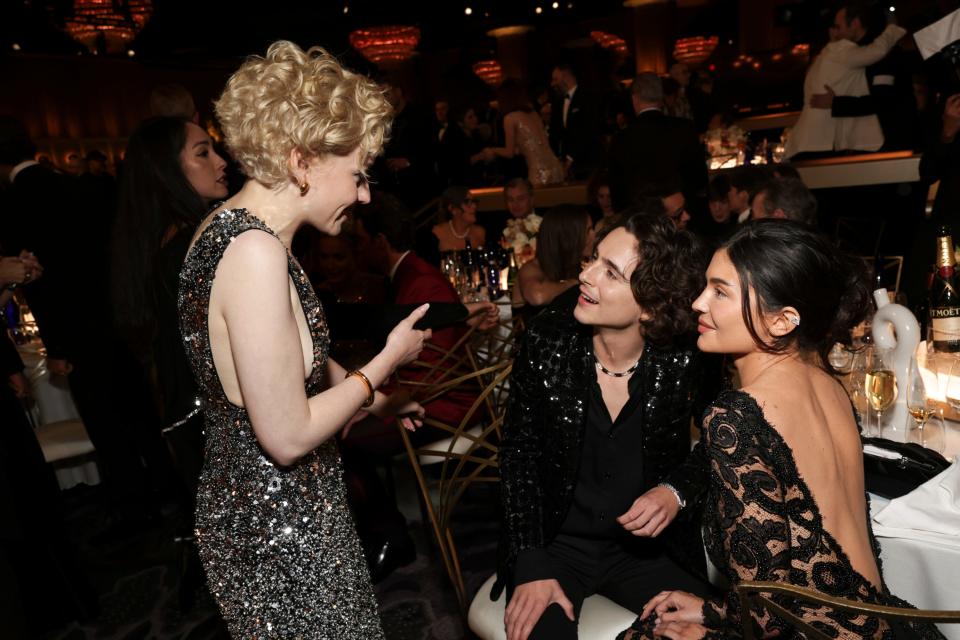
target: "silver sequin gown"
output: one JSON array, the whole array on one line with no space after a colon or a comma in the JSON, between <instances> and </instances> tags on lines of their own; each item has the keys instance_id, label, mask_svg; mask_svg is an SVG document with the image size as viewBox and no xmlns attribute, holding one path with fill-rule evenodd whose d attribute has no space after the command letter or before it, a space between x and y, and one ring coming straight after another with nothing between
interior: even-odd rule
<instances>
[{"instance_id":1,"label":"silver sequin gown","mask_svg":"<svg viewBox=\"0 0 960 640\"><path fill-rule=\"evenodd\" d=\"M536 128L531 127L521 119L517 121L516 136L516 147L524 157L528 168L528 179L536 187L560 184L564 179L564 172L562 164L554 154L549 145L548 139L542 127Z\"/></svg>"},{"instance_id":2,"label":"silver sequin gown","mask_svg":"<svg viewBox=\"0 0 960 640\"><path fill-rule=\"evenodd\" d=\"M209 343L207 319L211 288L218 265L227 246L238 234L255 229L275 235L262 221L244 210L227 210L217 214L188 253L180 274L179 303L182 336L205 405L206 449L196 507L196 536L208 583L234 638L309 638L314 639L383 638L373 591L346 497L339 454L334 440L329 440L290 467L279 467L263 453L253 432L247 411L228 402L216 372ZM322 308L302 269L292 256L288 268L310 328L313 344L313 367L305 386L308 398L322 391L322 374L329 350L328 330Z\"/></svg>"}]
</instances>

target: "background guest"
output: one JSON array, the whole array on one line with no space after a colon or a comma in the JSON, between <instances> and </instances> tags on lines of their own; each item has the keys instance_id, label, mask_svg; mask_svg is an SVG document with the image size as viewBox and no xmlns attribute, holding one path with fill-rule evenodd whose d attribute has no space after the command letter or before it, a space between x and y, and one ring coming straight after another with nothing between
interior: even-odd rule
<instances>
[{"instance_id":1,"label":"background guest","mask_svg":"<svg viewBox=\"0 0 960 640\"><path fill-rule=\"evenodd\" d=\"M594 237L593 222L585 208L573 205L559 205L548 210L545 214L538 233L536 257L524 264L518 272L518 287L526 304L538 307L549 304L554 298L576 284L582 260L592 254Z\"/></svg>"}]
</instances>

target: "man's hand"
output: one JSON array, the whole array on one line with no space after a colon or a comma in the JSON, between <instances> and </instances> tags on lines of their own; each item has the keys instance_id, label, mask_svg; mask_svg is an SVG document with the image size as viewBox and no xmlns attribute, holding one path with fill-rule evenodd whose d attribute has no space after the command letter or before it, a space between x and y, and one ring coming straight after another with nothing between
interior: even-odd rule
<instances>
[{"instance_id":1,"label":"man's hand","mask_svg":"<svg viewBox=\"0 0 960 640\"><path fill-rule=\"evenodd\" d=\"M703 615L704 600L690 593L681 591L663 591L651 599L644 607L639 618L645 619L653 612L659 625L669 622L680 622L702 624L704 620Z\"/></svg>"},{"instance_id":2,"label":"man's hand","mask_svg":"<svg viewBox=\"0 0 960 640\"><path fill-rule=\"evenodd\" d=\"M72 372L73 366L70 362L65 359L61 359L47 358L46 366L49 372L53 375L60 375L65 376Z\"/></svg>"},{"instance_id":3,"label":"man's hand","mask_svg":"<svg viewBox=\"0 0 960 640\"><path fill-rule=\"evenodd\" d=\"M942 119L943 120L942 135L944 141L951 142L960 130L960 94L955 94L947 98L944 108Z\"/></svg>"},{"instance_id":4,"label":"man's hand","mask_svg":"<svg viewBox=\"0 0 960 640\"><path fill-rule=\"evenodd\" d=\"M469 326L474 326L479 330L486 330L496 326L499 322L499 309L495 303L483 301L485 302L479 302L465 303L468 313L468 318L466 322Z\"/></svg>"},{"instance_id":5,"label":"man's hand","mask_svg":"<svg viewBox=\"0 0 960 640\"><path fill-rule=\"evenodd\" d=\"M26 279L26 271L27 267L19 257L2 257L0 260L0 287L4 287L11 284L22 284Z\"/></svg>"},{"instance_id":6,"label":"man's hand","mask_svg":"<svg viewBox=\"0 0 960 640\"><path fill-rule=\"evenodd\" d=\"M24 400L30 397L30 385L23 373L17 373L9 375L9 385L18 399Z\"/></svg>"},{"instance_id":7,"label":"man's hand","mask_svg":"<svg viewBox=\"0 0 960 640\"><path fill-rule=\"evenodd\" d=\"M699 640L705 637L707 633L707 628L700 624L679 622L668 622L654 627L653 632L654 637L668 638L672 640Z\"/></svg>"},{"instance_id":8,"label":"man's hand","mask_svg":"<svg viewBox=\"0 0 960 640\"><path fill-rule=\"evenodd\" d=\"M656 537L671 523L680 510L680 506L675 495L669 490L663 487L654 487L638 498L627 512L617 518L618 522L629 532L636 536L649 537Z\"/></svg>"},{"instance_id":9,"label":"man's hand","mask_svg":"<svg viewBox=\"0 0 960 640\"><path fill-rule=\"evenodd\" d=\"M22 261L27 272L27 281L35 281L41 277L44 270L39 261L33 253L24 249L20 254L19 257Z\"/></svg>"},{"instance_id":10,"label":"man's hand","mask_svg":"<svg viewBox=\"0 0 960 640\"><path fill-rule=\"evenodd\" d=\"M559 604L571 621L575 620L573 605L564 593L558 581L554 579L531 581L517 586L505 612L505 625L507 640L526 640L547 607L554 603Z\"/></svg>"},{"instance_id":11,"label":"man's hand","mask_svg":"<svg viewBox=\"0 0 960 640\"><path fill-rule=\"evenodd\" d=\"M366 411L380 418L390 418L396 416L400 417L401 425L409 431L414 431L422 425L425 409L417 402L411 399L409 391L404 390L397 390L390 394L376 393L375 401Z\"/></svg>"},{"instance_id":12,"label":"man's hand","mask_svg":"<svg viewBox=\"0 0 960 640\"><path fill-rule=\"evenodd\" d=\"M818 109L831 109L834 100L835 94L831 87L827 85L824 85L825 93L813 94L810 99L810 107Z\"/></svg>"}]
</instances>

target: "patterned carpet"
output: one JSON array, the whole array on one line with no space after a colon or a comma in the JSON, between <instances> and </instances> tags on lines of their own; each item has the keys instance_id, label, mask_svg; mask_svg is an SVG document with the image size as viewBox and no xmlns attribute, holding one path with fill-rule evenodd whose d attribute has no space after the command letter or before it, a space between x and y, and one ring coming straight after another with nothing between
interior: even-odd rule
<instances>
[{"instance_id":1,"label":"patterned carpet","mask_svg":"<svg viewBox=\"0 0 960 640\"><path fill-rule=\"evenodd\" d=\"M217 640L228 637L210 596L203 587L190 591L194 601L189 608L182 607L179 580L182 543L176 543L177 513L168 514L158 526L105 541L101 540L106 519L97 490L83 486L66 492L69 533L79 552L79 563L99 597L100 612L96 620L82 625L75 622L63 628L33 635L44 640L146 639ZM387 640L457 640L471 637L459 612L454 594L434 545L432 532L419 521L419 509L415 503L400 506L408 516L409 529L417 547L417 559L410 565L400 568L375 587ZM458 511L456 536L467 589L473 594L495 569L497 525L495 489L468 498ZM398 486L398 492L411 502L413 486Z\"/></svg>"}]
</instances>

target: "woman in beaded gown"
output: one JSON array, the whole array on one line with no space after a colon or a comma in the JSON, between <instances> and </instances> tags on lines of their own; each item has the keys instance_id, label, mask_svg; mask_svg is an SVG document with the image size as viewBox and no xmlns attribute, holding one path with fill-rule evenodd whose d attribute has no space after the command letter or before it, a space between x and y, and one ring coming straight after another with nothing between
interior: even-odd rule
<instances>
[{"instance_id":1,"label":"woman in beaded gown","mask_svg":"<svg viewBox=\"0 0 960 640\"><path fill-rule=\"evenodd\" d=\"M563 182L565 175L564 167L554 154L550 147L548 138L539 114L534 110L523 86L516 80L508 79L498 88L498 102L500 112L504 114L504 147L487 147L483 152L487 161L491 161L497 157L512 158L519 153L524 157L528 171L528 179L536 187L559 184Z\"/></svg>"},{"instance_id":2,"label":"woman in beaded gown","mask_svg":"<svg viewBox=\"0 0 960 640\"><path fill-rule=\"evenodd\" d=\"M705 413L701 443L709 463L709 484L704 515L704 541L710 558L732 585L744 580L774 581L810 588L829 596L882 605L910 606L889 592L882 578L878 546L870 525L858 425L845 391L835 378L826 357L831 346L864 316L870 297L859 259L839 255L829 239L795 221L761 220L742 227L716 252L707 270L707 287L692 305L700 313L698 346L702 351L731 354L743 384L740 390L723 392ZM766 609L742 611L733 590L722 598L706 601L683 591L660 592L647 604L637 621L618 638L628 640L655 637L686 639L740 637L744 616L749 616L757 637L806 638ZM839 612L777 595L771 599L832 638L943 638L932 624L888 623L876 617Z\"/></svg>"},{"instance_id":3,"label":"woman in beaded gown","mask_svg":"<svg viewBox=\"0 0 960 640\"><path fill-rule=\"evenodd\" d=\"M383 350L360 370L348 373L328 356L329 339L324 314L304 272L288 251L296 229L306 223L329 235L337 234L351 204L370 200L363 170L380 150L389 129L390 107L377 84L344 69L319 47L305 52L290 42L276 42L263 58L251 58L231 77L216 106L228 149L249 177L243 188L200 224L180 273L179 303L181 335L204 402L207 444L197 500L196 535L209 586L234 638L383 638L376 602L347 501L335 436L362 408L375 415L406 414L405 425L413 429L423 412L419 405L373 392L396 367L415 358L429 333L412 328L427 308L423 306L393 329Z\"/></svg>"}]
</instances>

